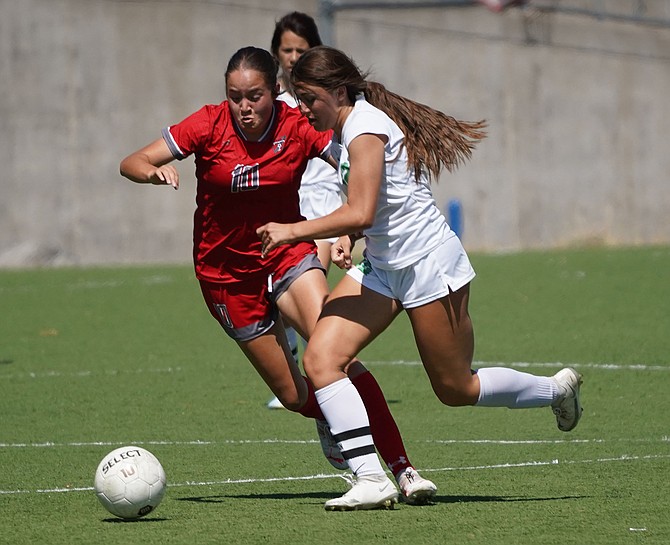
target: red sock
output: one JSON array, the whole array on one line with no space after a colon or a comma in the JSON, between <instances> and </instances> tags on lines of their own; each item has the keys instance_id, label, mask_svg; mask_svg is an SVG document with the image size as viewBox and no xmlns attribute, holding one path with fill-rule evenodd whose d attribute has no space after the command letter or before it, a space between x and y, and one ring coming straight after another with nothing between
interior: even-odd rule
<instances>
[{"instance_id":1,"label":"red sock","mask_svg":"<svg viewBox=\"0 0 670 545\"><path fill-rule=\"evenodd\" d=\"M373 375L367 371L350 380L352 381L362 399L368 414L371 432L375 446L394 476L411 465L404 447L403 440L380 387Z\"/></svg>"},{"instance_id":2,"label":"red sock","mask_svg":"<svg viewBox=\"0 0 670 545\"><path fill-rule=\"evenodd\" d=\"M321 420L325 420L324 416L315 397L314 388L311 382L307 377L302 377L304 378L308 388L308 398L305 404L297 411L304 416L310 418Z\"/></svg>"}]
</instances>

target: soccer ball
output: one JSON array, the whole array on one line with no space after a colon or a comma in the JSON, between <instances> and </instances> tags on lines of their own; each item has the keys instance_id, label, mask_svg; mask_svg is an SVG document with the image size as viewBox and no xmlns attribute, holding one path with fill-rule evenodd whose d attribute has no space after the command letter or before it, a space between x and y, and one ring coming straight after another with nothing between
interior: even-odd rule
<instances>
[{"instance_id":1,"label":"soccer ball","mask_svg":"<svg viewBox=\"0 0 670 545\"><path fill-rule=\"evenodd\" d=\"M97 468L94 480L94 487L97 497L105 508L115 516L125 519L137 519L153 511L160 503L164 495L166 487L166 478L164 470L158 459L150 452L140 447L132 446L125 446L112 451L103 458Z\"/></svg>"}]
</instances>

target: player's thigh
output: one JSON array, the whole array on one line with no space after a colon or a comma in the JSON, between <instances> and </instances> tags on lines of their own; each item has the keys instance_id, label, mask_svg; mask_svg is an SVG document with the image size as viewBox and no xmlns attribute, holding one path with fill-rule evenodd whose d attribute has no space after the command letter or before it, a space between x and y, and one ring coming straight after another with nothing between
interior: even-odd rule
<instances>
[{"instance_id":1,"label":"player's thigh","mask_svg":"<svg viewBox=\"0 0 670 545\"><path fill-rule=\"evenodd\" d=\"M299 408L307 398L307 391L298 366L292 355L285 336L284 325L279 319L267 332L253 339L245 341L238 341L238 344L263 380L280 399L287 408Z\"/></svg>"},{"instance_id":2,"label":"player's thigh","mask_svg":"<svg viewBox=\"0 0 670 545\"><path fill-rule=\"evenodd\" d=\"M288 288L277 300L277 307L287 322L296 329L303 338L307 339L311 336L329 292L326 278L323 271L319 269L310 269L294 280Z\"/></svg>"},{"instance_id":3,"label":"player's thigh","mask_svg":"<svg viewBox=\"0 0 670 545\"><path fill-rule=\"evenodd\" d=\"M343 370L360 351L385 330L401 310L396 301L367 288L349 276L345 276L337 285L327 300L313 334L308 343L303 360L306 371L317 387L320 382L328 383L332 379L334 370Z\"/></svg>"},{"instance_id":4,"label":"player's thigh","mask_svg":"<svg viewBox=\"0 0 670 545\"><path fill-rule=\"evenodd\" d=\"M326 239L315 241L317 248L317 255L327 273L330 267L331 261L331 250L333 243L338 239Z\"/></svg>"},{"instance_id":5,"label":"player's thigh","mask_svg":"<svg viewBox=\"0 0 670 545\"><path fill-rule=\"evenodd\" d=\"M459 290L430 303L407 311L421 358L434 390L443 402L450 404L469 404L478 394L478 385L471 372L471 367L474 349L474 337L472 323L468 312L469 284Z\"/></svg>"}]
</instances>

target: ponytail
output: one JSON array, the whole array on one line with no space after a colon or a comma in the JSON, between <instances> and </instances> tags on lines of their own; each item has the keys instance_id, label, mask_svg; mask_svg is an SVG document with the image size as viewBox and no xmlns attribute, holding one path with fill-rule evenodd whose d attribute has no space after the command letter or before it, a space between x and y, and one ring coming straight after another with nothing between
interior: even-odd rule
<instances>
[{"instance_id":1,"label":"ponytail","mask_svg":"<svg viewBox=\"0 0 670 545\"><path fill-rule=\"evenodd\" d=\"M397 124L404 134L409 163L418 180L424 167L430 178L437 178L443 167L451 172L471 157L473 148L486 136L486 122L482 120L475 122L460 121L437 110L387 90L382 84L368 80L364 93L366 100L371 104L384 112Z\"/></svg>"}]
</instances>

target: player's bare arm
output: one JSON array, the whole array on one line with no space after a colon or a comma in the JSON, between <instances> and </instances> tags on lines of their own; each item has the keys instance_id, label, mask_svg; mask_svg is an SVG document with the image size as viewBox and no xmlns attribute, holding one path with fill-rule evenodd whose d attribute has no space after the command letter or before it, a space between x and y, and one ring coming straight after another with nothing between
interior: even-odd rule
<instances>
[{"instance_id":1,"label":"player's bare arm","mask_svg":"<svg viewBox=\"0 0 670 545\"><path fill-rule=\"evenodd\" d=\"M136 183L150 183L156 185L169 185L176 189L179 187L179 175L174 166L169 164L174 158L165 141L160 138L131 154L123 160L120 165L120 174Z\"/></svg>"},{"instance_id":2,"label":"player's bare arm","mask_svg":"<svg viewBox=\"0 0 670 545\"><path fill-rule=\"evenodd\" d=\"M279 245L301 240L323 239L363 231L372 225L375 217L376 208L383 172L384 142L380 136L369 134L363 134L354 139L349 146L350 171L348 177L348 195L347 202L330 214L316 219L290 224L267 223L256 230L263 243L263 254L268 252Z\"/></svg>"}]
</instances>

